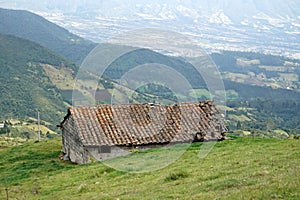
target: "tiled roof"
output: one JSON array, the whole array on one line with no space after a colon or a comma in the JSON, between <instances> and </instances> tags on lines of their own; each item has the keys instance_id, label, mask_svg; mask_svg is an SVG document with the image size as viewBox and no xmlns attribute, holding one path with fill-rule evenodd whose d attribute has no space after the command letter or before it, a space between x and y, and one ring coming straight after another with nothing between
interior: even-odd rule
<instances>
[{"instance_id":1,"label":"tiled roof","mask_svg":"<svg viewBox=\"0 0 300 200\"><path fill-rule=\"evenodd\" d=\"M219 116L219 112L214 105L212 101L205 101L198 103L179 103L169 106L146 104L101 105L85 107L69 107L69 114L66 118L72 115L77 130L82 141L85 146L112 145L137 145L156 144L174 142L178 142L193 141L197 132L198 139L203 140L222 139L225 131L222 121Z\"/></svg>"}]
</instances>

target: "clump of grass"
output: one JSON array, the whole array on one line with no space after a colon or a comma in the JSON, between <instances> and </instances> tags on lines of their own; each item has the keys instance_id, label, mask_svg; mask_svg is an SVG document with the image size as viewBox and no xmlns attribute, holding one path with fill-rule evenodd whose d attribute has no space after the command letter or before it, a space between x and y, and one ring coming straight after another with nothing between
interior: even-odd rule
<instances>
[{"instance_id":1,"label":"clump of grass","mask_svg":"<svg viewBox=\"0 0 300 200\"><path fill-rule=\"evenodd\" d=\"M186 178L190 175L185 171L181 171L177 172L174 172L170 173L167 177L166 176L164 180L167 181L173 181L185 178Z\"/></svg>"},{"instance_id":2,"label":"clump of grass","mask_svg":"<svg viewBox=\"0 0 300 200\"><path fill-rule=\"evenodd\" d=\"M84 184L80 184L78 188L78 193L84 193L89 191L89 189L88 185L83 183Z\"/></svg>"}]
</instances>

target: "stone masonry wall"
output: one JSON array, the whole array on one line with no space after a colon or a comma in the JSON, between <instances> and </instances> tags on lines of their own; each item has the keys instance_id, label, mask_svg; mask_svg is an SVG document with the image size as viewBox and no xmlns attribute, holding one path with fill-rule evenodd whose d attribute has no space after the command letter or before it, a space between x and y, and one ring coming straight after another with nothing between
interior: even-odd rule
<instances>
[{"instance_id":1,"label":"stone masonry wall","mask_svg":"<svg viewBox=\"0 0 300 200\"><path fill-rule=\"evenodd\" d=\"M62 132L62 139L63 145L62 150L65 155L64 159L68 159L75 163L81 164L86 163L87 158L85 156L85 152L81 141L79 137L78 136L75 124L73 119L71 115L65 121L63 125Z\"/></svg>"}]
</instances>

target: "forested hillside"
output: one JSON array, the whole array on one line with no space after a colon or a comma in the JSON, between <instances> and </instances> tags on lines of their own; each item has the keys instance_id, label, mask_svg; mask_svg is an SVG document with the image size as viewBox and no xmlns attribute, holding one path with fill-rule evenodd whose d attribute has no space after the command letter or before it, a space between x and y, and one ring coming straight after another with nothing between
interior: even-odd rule
<instances>
[{"instance_id":1,"label":"forested hillside","mask_svg":"<svg viewBox=\"0 0 300 200\"><path fill-rule=\"evenodd\" d=\"M0 80L1 84L0 91L0 115L2 119L17 118L23 118L27 116L36 117L37 111L40 111L43 115L44 120L54 123L58 123L66 109L66 106L63 101L60 92L55 85L53 85L41 66L41 64L48 64L59 68L64 66L74 70L76 70L76 66L62 57L43 47L33 42L12 36L4 35L0 35Z\"/></svg>"}]
</instances>

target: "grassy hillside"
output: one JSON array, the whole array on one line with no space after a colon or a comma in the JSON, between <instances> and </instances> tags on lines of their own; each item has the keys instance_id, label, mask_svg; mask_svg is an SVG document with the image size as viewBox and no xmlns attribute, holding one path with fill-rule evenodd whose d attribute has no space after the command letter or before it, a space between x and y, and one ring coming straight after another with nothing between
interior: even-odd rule
<instances>
[{"instance_id":1,"label":"grassy hillside","mask_svg":"<svg viewBox=\"0 0 300 200\"><path fill-rule=\"evenodd\" d=\"M1 21L0 26L0 33L5 34L15 35L15 36L30 40L40 44L71 60L76 63L80 64L87 54L94 48L96 44L79 37L60 27L55 24L48 21L42 17L27 11L19 10L0 9L0 17Z\"/></svg>"},{"instance_id":2,"label":"grassy hillside","mask_svg":"<svg viewBox=\"0 0 300 200\"><path fill-rule=\"evenodd\" d=\"M207 157L200 159L198 155L201 143L195 143L175 162L167 167L157 171L135 174L117 171L106 166L99 162L86 165L75 165L58 159L61 148L61 140L57 138L39 143L31 143L12 148L0 149L1 164L0 169L0 198L5 200L7 191L10 199L220 199L300 199L299 189L300 185L300 140L290 140L247 138L239 138L235 140L229 140L217 143ZM152 153L152 156L164 154L166 156L178 148L184 148L184 144L173 148L152 150L145 153L134 153L141 155Z\"/></svg>"}]
</instances>

